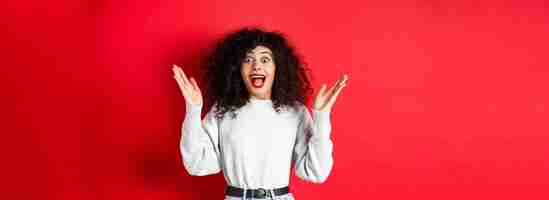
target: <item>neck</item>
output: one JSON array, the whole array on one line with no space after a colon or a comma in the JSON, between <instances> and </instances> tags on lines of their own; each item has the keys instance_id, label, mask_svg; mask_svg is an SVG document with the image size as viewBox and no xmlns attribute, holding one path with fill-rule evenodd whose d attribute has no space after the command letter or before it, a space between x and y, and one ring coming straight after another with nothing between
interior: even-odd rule
<instances>
[{"instance_id":1,"label":"neck","mask_svg":"<svg viewBox=\"0 0 549 200\"><path fill-rule=\"evenodd\" d=\"M260 100L270 100L271 98L270 92L269 94L261 95L250 95L249 99L250 98L252 98Z\"/></svg>"},{"instance_id":2,"label":"neck","mask_svg":"<svg viewBox=\"0 0 549 200\"><path fill-rule=\"evenodd\" d=\"M272 100L270 98L260 97L250 96L250 99L257 100Z\"/></svg>"}]
</instances>

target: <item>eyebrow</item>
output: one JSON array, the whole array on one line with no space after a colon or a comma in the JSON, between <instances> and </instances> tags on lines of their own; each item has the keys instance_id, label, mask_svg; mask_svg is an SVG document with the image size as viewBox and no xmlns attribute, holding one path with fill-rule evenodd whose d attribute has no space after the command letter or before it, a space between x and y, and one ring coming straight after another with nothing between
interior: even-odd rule
<instances>
[{"instance_id":1,"label":"eyebrow","mask_svg":"<svg viewBox=\"0 0 549 200\"><path fill-rule=\"evenodd\" d=\"M273 54L271 52L267 51L261 51L263 52L259 52L259 54L267 54L271 56L272 58ZM248 52L247 55L253 54L252 53L252 52Z\"/></svg>"},{"instance_id":2,"label":"eyebrow","mask_svg":"<svg viewBox=\"0 0 549 200\"><path fill-rule=\"evenodd\" d=\"M272 55L272 53L268 51L263 51L259 53L262 54L267 54Z\"/></svg>"}]
</instances>

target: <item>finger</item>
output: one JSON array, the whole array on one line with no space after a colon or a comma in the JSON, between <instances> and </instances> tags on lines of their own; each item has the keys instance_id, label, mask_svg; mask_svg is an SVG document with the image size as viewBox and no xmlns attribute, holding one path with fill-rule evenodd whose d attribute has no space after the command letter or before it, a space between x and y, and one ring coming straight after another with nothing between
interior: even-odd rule
<instances>
[{"instance_id":1,"label":"finger","mask_svg":"<svg viewBox=\"0 0 549 200\"><path fill-rule=\"evenodd\" d=\"M343 74L336 82L333 87L329 94L333 94L333 91L336 90L344 84L346 84L346 82L348 78L349 77L345 74Z\"/></svg>"},{"instance_id":2,"label":"finger","mask_svg":"<svg viewBox=\"0 0 549 200\"><path fill-rule=\"evenodd\" d=\"M338 87L340 79L339 81L339 79L326 91L325 95L331 96L332 93L333 95L334 90Z\"/></svg>"},{"instance_id":3,"label":"finger","mask_svg":"<svg viewBox=\"0 0 549 200\"><path fill-rule=\"evenodd\" d=\"M179 73L183 80L186 85L190 87L191 84L187 78L187 77L181 67L179 67L175 68L179 71Z\"/></svg>"},{"instance_id":4,"label":"finger","mask_svg":"<svg viewBox=\"0 0 549 200\"><path fill-rule=\"evenodd\" d=\"M173 66L172 71L173 71L175 76L180 77L180 72L176 66L174 64L174 68Z\"/></svg>"},{"instance_id":5,"label":"finger","mask_svg":"<svg viewBox=\"0 0 549 200\"><path fill-rule=\"evenodd\" d=\"M179 72L176 67L173 67L172 70L174 74L174 78L179 76Z\"/></svg>"},{"instance_id":6,"label":"finger","mask_svg":"<svg viewBox=\"0 0 549 200\"><path fill-rule=\"evenodd\" d=\"M190 77L192 78L190 78L194 89L198 92L200 93L200 89L197 84L194 78Z\"/></svg>"},{"instance_id":7,"label":"finger","mask_svg":"<svg viewBox=\"0 0 549 200\"><path fill-rule=\"evenodd\" d=\"M190 94L193 89L193 87L189 81L185 81L185 77L183 76L183 72L179 71L178 72L178 79L184 90L186 90L186 92Z\"/></svg>"},{"instance_id":8,"label":"finger","mask_svg":"<svg viewBox=\"0 0 549 200\"><path fill-rule=\"evenodd\" d=\"M341 75L336 84L338 86L339 86L345 82L346 82L347 78L347 76L348 75L345 74Z\"/></svg>"},{"instance_id":9,"label":"finger","mask_svg":"<svg viewBox=\"0 0 549 200\"><path fill-rule=\"evenodd\" d=\"M343 75L339 77L333 85L331 89L333 90L340 86L346 79L346 77L347 76Z\"/></svg>"},{"instance_id":10,"label":"finger","mask_svg":"<svg viewBox=\"0 0 549 200\"><path fill-rule=\"evenodd\" d=\"M174 79L175 77L178 82L181 81L183 84L184 82L182 76L180 72L180 71L175 68L173 69L174 71Z\"/></svg>"},{"instance_id":11,"label":"finger","mask_svg":"<svg viewBox=\"0 0 549 200\"><path fill-rule=\"evenodd\" d=\"M342 76L342 80L343 79L341 84L346 84L346 83L348 79L348 75L347 74L343 74Z\"/></svg>"},{"instance_id":12,"label":"finger","mask_svg":"<svg viewBox=\"0 0 549 200\"><path fill-rule=\"evenodd\" d=\"M174 70L175 72L175 70L180 68L178 65L174 64L172 66L173 71Z\"/></svg>"},{"instance_id":13,"label":"finger","mask_svg":"<svg viewBox=\"0 0 549 200\"><path fill-rule=\"evenodd\" d=\"M326 84L322 84L321 87L317 93L316 97L319 98L317 97L323 96L324 93L326 89Z\"/></svg>"},{"instance_id":14,"label":"finger","mask_svg":"<svg viewBox=\"0 0 549 200\"><path fill-rule=\"evenodd\" d=\"M174 77L176 80L179 86L181 91L182 91L183 95L185 95L189 94L189 89L185 84L181 77L176 75Z\"/></svg>"},{"instance_id":15,"label":"finger","mask_svg":"<svg viewBox=\"0 0 549 200\"><path fill-rule=\"evenodd\" d=\"M329 97L328 104L330 108L333 104L334 104L336 100L339 95L339 94L346 85L347 84L342 84L341 86L340 84L340 88L339 86L335 92Z\"/></svg>"},{"instance_id":16,"label":"finger","mask_svg":"<svg viewBox=\"0 0 549 200\"><path fill-rule=\"evenodd\" d=\"M180 74L178 69L179 67L178 66L174 64L172 68L172 72L173 71L175 75L179 76Z\"/></svg>"},{"instance_id":17,"label":"finger","mask_svg":"<svg viewBox=\"0 0 549 200\"><path fill-rule=\"evenodd\" d=\"M180 73L186 85L186 86L191 87L192 87L192 86L189 80L184 72L180 67L179 69Z\"/></svg>"}]
</instances>

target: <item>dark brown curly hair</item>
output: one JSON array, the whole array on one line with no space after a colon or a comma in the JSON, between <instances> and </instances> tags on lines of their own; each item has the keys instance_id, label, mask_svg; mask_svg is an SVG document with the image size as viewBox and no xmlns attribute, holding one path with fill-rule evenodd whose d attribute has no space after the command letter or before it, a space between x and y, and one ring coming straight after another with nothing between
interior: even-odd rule
<instances>
[{"instance_id":1,"label":"dark brown curly hair","mask_svg":"<svg viewBox=\"0 0 549 200\"><path fill-rule=\"evenodd\" d=\"M276 66L275 75L271 96L274 110L279 113L281 107L297 108L300 104L304 105L308 102L313 90L308 77L312 75L307 67L283 33L275 31L271 32L266 31L259 27L246 27L226 35L225 37L218 41L213 51L205 60L203 70L205 89L205 100L207 108L215 106L216 112L216 117L221 118L227 112L233 113L232 118L236 116L235 110L245 105L249 100L250 96L240 72L241 65L247 53L259 45L267 47L273 52L274 58L274 62Z\"/></svg>"}]
</instances>

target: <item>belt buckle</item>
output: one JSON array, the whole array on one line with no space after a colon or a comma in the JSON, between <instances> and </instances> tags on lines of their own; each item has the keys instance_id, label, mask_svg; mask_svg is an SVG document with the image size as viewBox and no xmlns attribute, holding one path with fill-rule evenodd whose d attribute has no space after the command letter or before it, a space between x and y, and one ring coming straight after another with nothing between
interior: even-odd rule
<instances>
[{"instance_id":1,"label":"belt buckle","mask_svg":"<svg viewBox=\"0 0 549 200\"><path fill-rule=\"evenodd\" d=\"M260 188L259 189L258 187L257 192L256 194L258 195L253 195L257 197L255 198L264 198L267 196L267 192L266 189Z\"/></svg>"}]
</instances>

